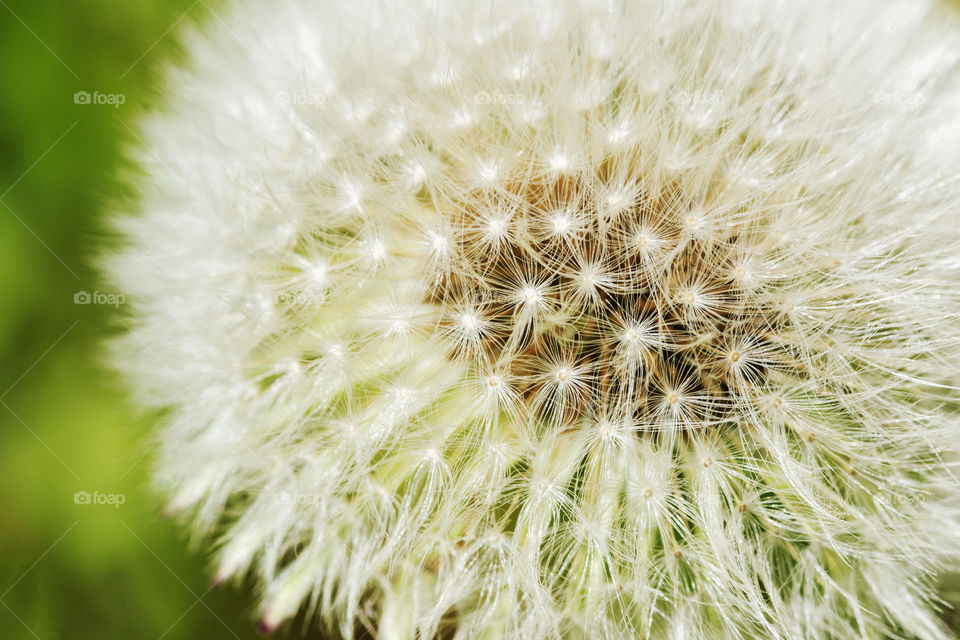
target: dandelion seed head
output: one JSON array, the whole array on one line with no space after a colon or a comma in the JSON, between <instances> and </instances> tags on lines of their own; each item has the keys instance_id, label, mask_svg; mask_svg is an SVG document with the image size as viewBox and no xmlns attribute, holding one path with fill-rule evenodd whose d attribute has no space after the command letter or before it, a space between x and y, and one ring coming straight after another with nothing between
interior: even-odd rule
<instances>
[{"instance_id":1,"label":"dandelion seed head","mask_svg":"<svg viewBox=\"0 0 960 640\"><path fill-rule=\"evenodd\" d=\"M192 67L171 73L167 109L145 118L137 211L116 222L127 244L107 259L106 270L128 295L132 329L116 343L116 358L145 406L164 409L156 476L172 507L219 546L218 581L256 575L263 583L263 628L274 629L302 609L351 638L358 621L380 637L547 638L948 638L931 603L937 570L960 562L960 512L956 500L960 292L957 159L960 47L931 1L875 3L697 2L618 1L322 3L288 0L266 6L245 0L188 43Z\"/></svg>"}]
</instances>

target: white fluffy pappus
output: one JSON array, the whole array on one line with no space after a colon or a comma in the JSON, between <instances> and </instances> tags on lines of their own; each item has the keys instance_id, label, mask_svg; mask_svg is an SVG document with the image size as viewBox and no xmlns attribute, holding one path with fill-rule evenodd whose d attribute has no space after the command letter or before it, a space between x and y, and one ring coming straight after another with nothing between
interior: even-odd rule
<instances>
[{"instance_id":1,"label":"white fluffy pappus","mask_svg":"<svg viewBox=\"0 0 960 640\"><path fill-rule=\"evenodd\" d=\"M169 72L164 109L143 120L137 204L115 222L127 242L106 260L106 270L131 301L131 329L113 349L142 406L166 409L157 462L158 482L199 533L216 543L219 581L255 574L262 581L264 629L275 628L303 608L350 638L362 627L383 640L417 638L946 639L932 585L937 575L960 562L958 382L960 367L960 214L957 27L932 2L590 1L330 1L238 2L204 33L187 35L190 67Z\"/></svg>"}]
</instances>

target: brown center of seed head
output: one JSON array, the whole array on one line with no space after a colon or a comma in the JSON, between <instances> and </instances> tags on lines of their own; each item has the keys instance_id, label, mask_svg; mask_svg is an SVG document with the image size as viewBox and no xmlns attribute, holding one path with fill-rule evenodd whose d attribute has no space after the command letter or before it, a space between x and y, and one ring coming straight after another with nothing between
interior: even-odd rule
<instances>
[{"instance_id":1,"label":"brown center of seed head","mask_svg":"<svg viewBox=\"0 0 960 640\"><path fill-rule=\"evenodd\" d=\"M474 364L480 374L513 386L528 418L567 426L583 419L622 420L641 430L697 428L722 421L734 385L732 364L755 385L763 377L761 367L749 368L744 352L730 341L761 343L773 320L743 301L742 271L737 261L748 241L738 229L709 227L709 207L689 200L679 180L654 192L640 177L622 181L623 168L606 165L588 173L518 178L497 192L479 190L447 206L453 235L449 265L431 290L429 300L444 307L444 328L454 354ZM467 327L455 320L467 310L479 319ZM689 215L692 209L708 212Z\"/></svg>"}]
</instances>

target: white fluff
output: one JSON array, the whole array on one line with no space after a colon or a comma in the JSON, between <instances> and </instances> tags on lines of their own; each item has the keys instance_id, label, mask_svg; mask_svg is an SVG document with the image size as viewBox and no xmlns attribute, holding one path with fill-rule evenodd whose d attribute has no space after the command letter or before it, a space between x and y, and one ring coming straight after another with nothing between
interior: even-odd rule
<instances>
[{"instance_id":1,"label":"white fluff","mask_svg":"<svg viewBox=\"0 0 960 640\"><path fill-rule=\"evenodd\" d=\"M960 366L960 215L957 30L928 2L466 1L239 2L204 35L189 36L190 68L170 71L165 109L144 120L138 207L116 223L128 241L106 268L132 302L132 329L115 347L143 405L168 409L156 473L175 510L187 513L200 533L218 536L220 580L252 573L262 579L264 627L273 629L305 605L350 638L360 623L385 640L452 634L458 638L947 638L931 596L930 580L959 559L957 383Z\"/></svg>"}]
</instances>

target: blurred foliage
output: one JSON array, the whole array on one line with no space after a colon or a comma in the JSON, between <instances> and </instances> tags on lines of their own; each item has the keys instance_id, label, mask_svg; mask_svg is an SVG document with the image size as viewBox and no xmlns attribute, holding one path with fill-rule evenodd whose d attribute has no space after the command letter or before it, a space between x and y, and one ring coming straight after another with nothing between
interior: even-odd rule
<instances>
[{"instance_id":1,"label":"blurred foliage","mask_svg":"<svg viewBox=\"0 0 960 640\"><path fill-rule=\"evenodd\" d=\"M164 61L177 56L176 33L187 23L214 19L218 3L207 0L0 0L0 321L0 639L152 640L256 638L256 594L251 588L224 587L210 591L211 558L199 550L189 551L183 528L160 517L162 505L150 490L149 419L137 417L128 404L121 383L100 363L103 339L123 321L122 311L110 306L74 304L77 292L105 292L90 266L102 237L103 210L122 192L116 177L123 166L122 149L135 142L136 115L157 100L156 83ZM122 506L74 504L75 492L124 495ZM123 94L124 105L75 104L74 93ZM301 638L302 620L287 637Z\"/></svg>"}]
</instances>

